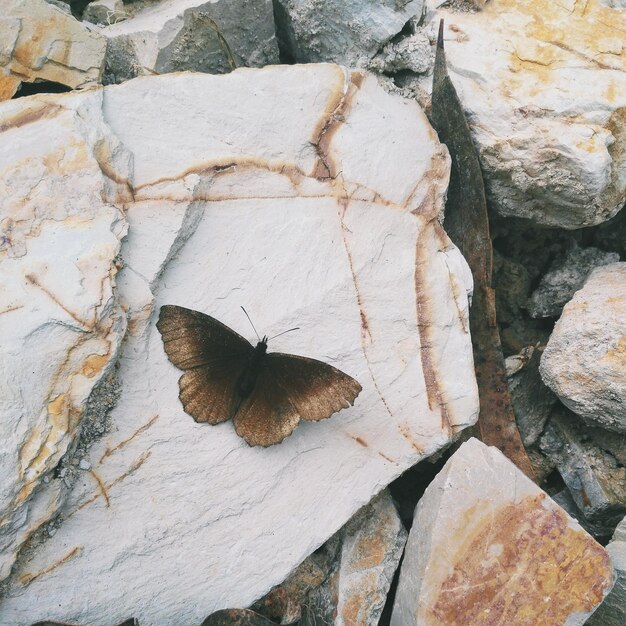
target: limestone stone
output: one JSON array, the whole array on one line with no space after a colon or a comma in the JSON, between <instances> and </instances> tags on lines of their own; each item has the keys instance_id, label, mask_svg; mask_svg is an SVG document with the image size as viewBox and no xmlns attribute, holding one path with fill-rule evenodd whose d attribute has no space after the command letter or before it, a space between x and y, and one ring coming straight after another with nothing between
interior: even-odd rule
<instances>
[{"instance_id":1,"label":"limestone stone","mask_svg":"<svg viewBox=\"0 0 626 626\"><path fill-rule=\"evenodd\" d=\"M581 248L576 245L563 256L556 259L541 280L538 286L528 300L528 311L533 318L550 317L558 317L561 313L563 307L583 285L591 271L597 267L614 263L620 260L618 253L606 252L593 247Z\"/></svg>"},{"instance_id":2,"label":"limestone stone","mask_svg":"<svg viewBox=\"0 0 626 626\"><path fill-rule=\"evenodd\" d=\"M495 623L520 624L582 625L613 586L612 568L606 551L499 451L471 438L451 457L419 501L404 556L391 622L392 626Z\"/></svg>"},{"instance_id":3,"label":"limestone stone","mask_svg":"<svg viewBox=\"0 0 626 626\"><path fill-rule=\"evenodd\" d=\"M447 445L457 432L476 421L478 406L468 325L469 268L438 223L449 173L449 157L417 104L385 93L373 76L331 64L243 69L221 76L188 73L142 78L84 93L20 99L0 108L24 122L12 128L11 142L24 141L23 155L36 154L51 142L42 138L69 131L59 115L105 132L88 134L77 153L85 160L100 156L99 178L82 177L75 188L73 178L51 198L57 212L88 206L107 226L102 237L109 242L111 216L102 209L102 182L115 197L115 214L129 223L118 261L116 301L126 311L128 326L116 372L122 391L104 436L80 455L92 468L81 472L58 516L54 535L28 551L16 563L0 608L0 623L27 626L42 619L106 626L134 615L142 626L195 624L221 608L248 606L286 576L387 485L415 463ZM178 401L178 370L168 362L155 323L161 304L175 304L206 312L251 339L253 334L239 306L244 305L260 331L271 335L296 326L301 329L272 340L269 349L324 359L359 380L363 389L354 406L318 423L303 423L282 444L267 449L248 447L229 422L216 426L194 423ZM29 107L44 100L38 133L31 132ZM26 182L11 195L17 203L34 191ZM65 291L41 278L40 283L60 300ZM69 159L75 139L67 138L58 149ZM37 372L29 378L30 388L43 388ZM55 265L55 254L49 248L44 263ZM15 413L28 394L14 397ZM30 289L39 299L50 300L39 288ZM2 153L10 164L14 150ZM90 238L84 245L99 248Z\"/></svg>"},{"instance_id":4,"label":"limestone stone","mask_svg":"<svg viewBox=\"0 0 626 626\"><path fill-rule=\"evenodd\" d=\"M559 397L566 406L592 424L620 432L626 431L626 263L613 263L594 270L584 285L564 308L561 316L556 325L541 359L540 370L543 380Z\"/></svg>"},{"instance_id":5,"label":"limestone stone","mask_svg":"<svg viewBox=\"0 0 626 626\"><path fill-rule=\"evenodd\" d=\"M159 74L181 70L191 70L212 73L225 73L242 66L259 67L279 62L277 41L275 37L272 0L169 0L144 7L127 20L113 23L102 30L108 41L104 83L118 83L130 78L146 74Z\"/></svg>"},{"instance_id":6,"label":"limestone stone","mask_svg":"<svg viewBox=\"0 0 626 626\"><path fill-rule=\"evenodd\" d=\"M276 24L282 51L291 60L302 63L330 61L352 66L366 65L380 50L383 46L399 33L411 18L421 14L424 6L424 0L405 0L401 2L394 0L276 0Z\"/></svg>"},{"instance_id":7,"label":"limestone stone","mask_svg":"<svg viewBox=\"0 0 626 626\"><path fill-rule=\"evenodd\" d=\"M48 3L44 0L4 0L0 17L0 101L10 99L15 93L22 82L51 81L73 88L79 88L96 84L100 79L104 65L106 39L56 6Z\"/></svg>"},{"instance_id":8,"label":"limestone stone","mask_svg":"<svg viewBox=\"0 0 626 626\"><path fill-rule=\"evenodd\" d=\"M502 216L526 218L543 225L574 229L601 223L616 214L624 205L626 197L626 56L623 33L626 29L626 7L610 7L598 0L581 3L505 0L490 2L479 12L456 12L447 5L429 13L430 20L424 27L434 42L440 17L445 19L445 50L450 74L468 117L479 152L492 208ZM420 80L421 89L430 91L431 77Z\"/></svg>"},{"instance_id":9,"label":"limestone stone","mask_svg":"<svg viewBox=\"0 0 626 626\"><path fill-rule=\"evenodd\" d=\"M0 441L0 580L7 576L21 545L38 527L53 516L61 502L65 486L59 477L43 484L79 435L89 396L114 365L126 326L126 317L114 292L117 256L127 225L121 209L114 204L118 197L117 175L123 179L127 156L101 117L102 92L91 92L80 97L67 96L62 104L54 98L38 97L3 103L0 109L0 361Z\"/></svg>"}]
</instances>

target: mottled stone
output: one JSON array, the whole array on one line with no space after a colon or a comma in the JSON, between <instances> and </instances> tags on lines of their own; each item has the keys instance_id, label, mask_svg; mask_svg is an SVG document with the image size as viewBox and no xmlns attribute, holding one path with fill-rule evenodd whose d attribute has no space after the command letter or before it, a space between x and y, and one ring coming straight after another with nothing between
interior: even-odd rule
<instances>
[{"instance_id":1,"label":"mottled stone","mask_svg":"<svg viewBox=\"0 0 626 626\"><path fill-rule=\"evenodd\" d=\"M387 42L397 35L411 18L422 13L425 0L407 0L400 2L393 0L276 0L276 24L282 51L293 61L303 63L330 61L352 66L366 65Z\"/></svg>"},{"instance_id":2,"label":"mottled stone","mask_svg":"<svg viewBox=\"0 0 626 626\"><path fill-rule=\"evenodd\" d=\"M592 424L620 432L626 432L626 263L615 263L594 269L582 289L578 291L566 306L556 325L541 359L540 370L543 380L559 397L566 406Z\"/></svg>"},{"instance_id":3,"label":"mottled stone","mask_svg":"<svg viewBox=\"0 0 626 626\"><path fill-rule=\"evenodd\" d=\"M211 73L226 73L237 67L260 67L279 62L277 41L275 37L272 4L272 0L171 0L151 6L147 6L134 14L131 19L112 24L101 31L108 40L107 56L104 83L117 83L139 75L189 70Z\"/></svg>"},{"instance_id":4,"label":"mottled stone","mask_svg":"<svg viewBox=\"0 0 626 626\"><path fill-rule=\"evenodd\" d=\"M603 520L620 519L626 511L626 469L610 451L594 444L591 430L572 413L563 408L559 408L552 414L540 443L541 450L553 460L578 507L589 521ZM625 443L623 436L621 444Z\"/></svg>"},{"instance_id":5,"label":"mottled stone","mask_svg":"<svg viewBox=\"0 0 626 626\"><path fill-rule=\"evenodd\" d=\"M58 518L56 532L17 562L0 609L0 623L27 626L39 618L106 626L134 614L142 626L194 624L221 608L246 607L281 581L384 487L417 462L446 446L461 429L475 422L478 409L468 324L469 269L439 225L450 160L417 104L386 94L373 76L328 64L240 70L221 76L189 73L143 78L81 94L19 99L0 108L1 115L11 109L20 121L6 135L12 146L2 157L22 174L11 197L20 204L45 192L48 178L32 180L37 151L47 152L57 136L59 157L46 161L54 169L59 158L93 161L99 177L59 178L59 190L49 195L56 212L74 211L78 228L83 213L103 222L101 238L73 241L69 234L57 241L69 259L63 287L43 280L54 270L41 271L41 284L68 306L64 289L72 289L71 253L84 244L94 255L109 240L119 246L119 236L110 233L113 214L129 224L119 257L115 303L125 310L129 325L116 372L122 392L110 416L111 428L82 455L92 468L81 472ZM269 349L324 359L357 379L364 388L354 406L318 423L302 423L286 441L267 449L249 447L227 422L217 426L196 423L183 410L177 395L180 372L167 359L155 322L161 304L177 304L209 313L249 338L253 334L239 306L244 305L259 331L271 335L296 326L301 330L273 339ZM29 391L14 399L17 408L33 389L43 389L38 371L28 377ZM51 299L32 285L27 292L34 307ZM40 262L55 268L56 256L48 246ZM86 133L76 149L69 121ZM36 134L28 122L39 105L40 125ZM63 314L59 332L77 324ZM102 206L110 192L116 206ZM103 277L94 269L84 281ZM109 269L115 245L105 256Z\"/></svg>"},{"instance_id":6,"label":"mottled stone","mask_svg":"<svg viewBox=\"0 0 626 626\"><path fill-rule=\"evenodd\" d=\"M127 164L125 151L110 133L101 116L102 92L92 92L79 97L68 96L61 101L39 97L3 103L0 109L0 399L0 439L3 443L0 458L0 580L7 576L21 545L38 527L54 515L62 500L66 485L51 473L77 439L90 395L114 365L126 325L124 312L114 294L117 255L127 228L123 213L115 204L120 194L115 178L124 179Z\"/></svg>"},{"instance_id":7,"label":"mottled stone","mask_svg":"<svg viewBox=\"0 0 626 626\"><path fill-rule=\"evenodd\" d=\"M542 491L495 448L486 446L473 438L459 448L427 489L417 506L403 561L391 622L392 626L440 626L444 624L494 625L499 624L581 626L613 586L612 568L606 551Z\"/></svg>"},{"instance_id":8,"label":"mottled stone","mask_svg":"<svg viewBox=\"0 0 626 626\"><path fill-rule=\"evenodd\" d=\"M581 248L575 245L569 252L554 261L528 300L528 311L533 318L552 317L557 317L561 314L563 307L583 285L592 270L598 267L620 261L619 253L604 252L596 248Z\"/></svg>"},{"instance_id":9,"label":"mottled stone","mask_svg":"<svg viewBox=\"0 0 626 626\"><path fill-rule=\"evenodd\" d=\"M48 3L44 0L4 0L0 17L0 101L10 99L22 83L43 80L57 82L72 88L80 88L96 84L100 79L104 63L106 40L57 6Z\"/></svg>"},{"instance_id":10,"label":"mottled stone","mask_svg":"<svg viewBox=\"0 0 626 626\"><path fill-rule=\"evenodd\" d=\"M542 0L499 0L487 3L482 11L459 13L446 5L428 14L430 21L425 27L433 42L440 17L445 19L445 46L450 74L468 117L479 152L492 208L502 216L528 218L539 224L574 229L601 223L616 214L626 202L626 51L623 34L626 30L626 7L610 8L598 0L583 2L546 2ZM430 91L429 76L419 83L424 91Z\"/></svg>"}]
</instances>

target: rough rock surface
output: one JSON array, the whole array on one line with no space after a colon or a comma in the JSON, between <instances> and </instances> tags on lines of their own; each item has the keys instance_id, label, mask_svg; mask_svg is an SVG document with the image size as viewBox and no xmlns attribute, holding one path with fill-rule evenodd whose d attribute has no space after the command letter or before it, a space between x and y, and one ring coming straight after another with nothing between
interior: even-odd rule
<instances>
[{"instance_id":1,"label":"rough rock surface","mask_svg":"<svg viewBox=\"0 0 626 626\"><path fill-rule=\"evenodd\" d=\"M540 282L538 286L528 300L528 310L531 316L535 318L560 316L563 307L582 286L593 269L620 261L619 254L612 252L605 252L596 248L581 248L576 245L562 257L555 260Z\"/></svg>"},{"instance_id":2,"label":"rough rock surface","mask_svg":"<svg viewBox=\"0 0 626 626\"><path fill-rule=\"evenodd\" d=\"M517 424L525 446L533 445L541 435L545 425L555 404L558 400L554 393L543 383L539 371L541 349L534 349L527 363L508 379L512 402Z\"/></svg>"},{"instance_id":3,"label":"rough rock surface","mask_svg":"<svg viewBox=\"0 0 626 626\"><path fill-rule=\"evenodd\" d=\"M92 92L80 97L67 97L62 104L52 97L39 97L3 103L0 112L0 312L0 442L0 580L7 576L17 551L30 533L54 514L65 485L56 479L42 490L41 480L49 475L77 436L90 393L115 362L127 321L114 294L115 259L127 226L122 212L114 204L119 198L118 185L106 174L116 168L122 176L128 157L101 118L102 92Z\"/></svg>"},{"instance_id":4,"label":"rough rock surface","mask_svg":"<svg viewBox=\"0 0 626 626\"><path fill-rule=\"evenodd\" d=\"M122 0L97 0L88 4L83 13L82 19L93 23L106 26L114 24L127 18L128 16L125 11L125 7Z\"/></svg>"},{"instance_id":5,"label":"rough rock surface","mask_svg":"<svg viewBox=\"0 0 626 626\"><path fill-rule=\"evenodd\" d=\"M468 328L467 293L472 281L467 266L438 224L449 168L448 156L418 105L387 94L372 76L330 65L241 70L222 76L185 74L142 78L88 93L45 98L41 111L41 129L33 134L29 109L43 99L21 99L0 109L6 121L15 120L11 141L24 141L23 154L36 153L61 131L59 116L100 120L109 140L94 133L58 141L80 162L103 155L101 176L91 184L83 178L75 193L73 178L50 199L59 212L100 197L103 179L114 187L130 229L122 247L117 295L128 316L128 329L118 369L122 395L111 415L112 430L90 448L88 463L63 509L56 534L19 561L0 609L0 623L27 625L44 618L103 626L135 615L143 626L197 623L220 607L247 606L281 580L386 485L419 460L448 444L452 435L477 419L477 398ZM306 355L332 363L359 380L363 387L355 406L321 422L303 424L283 443L268 449L248 447L229 422L214 427L196 423L182 410L178 397L179 371L167 361L155 323L160 304L177 304L210 313L244 335L252 334L239 306L245 305L259 330L270 334L299 325L301 330L273 340L270 350ZM24 174L12 195L18 203L34 191ZM129 158L118 162L104 148L118 139ZM65 291L41 279L41 283L59 300ZM34 163L25 157L19 164L31 172ZM53 266L56 252L49 250L45 260ZM111 219L88 204L100 220Z\"/></svg>"},{"instance_id":6,"label":"rough rock surface","mask_svg":"<svg viewBox=\"0 0 626 626\"><path fill-rule=\"evenodd\" d=\"M626 201L626 49L624 42L626 27L626 8L610 8L598 0L558 2L500 0L487 3L482 12L459 13L443 8L432 14L431 41L440 18L446 19L445 46L449 72L468 116L479 151L492 207L502 215L528 218L540 224L570 229L601 223L617 213ZM430 91L431 78L426 76L421 83L422 89Z\"/></svg>"},{"instance_id":7,"label":"rough rock surface","mask_svg":"<svg viewBox=\"0 0 626 626\"><path fill-rule=\"evenodd\" d=\"M624 518L616 530L612 540L606 547L615 571L616 581L612 590L598 609L587 622L587 626L623 626L626 622L626 518Z\"/></svg>"},{"instance_id":8,"label":"rough rock surface","mask_svg":"<svg viewBox=\"0 0 626 626\"><path fill-rule=\"evenodd\" d=\"M387 42L397 35L411 18L422 13L424 0L324 0L276 0L276 22L283 53L295 62L306 63L324 61L331 61L351 66L363 65L373 58Z\"/></svg>"},{"instance_id":9,"label":"rough rock surface","mask_svg":"<svg viewBox=\"0 0 626 626\"><path fill-rule=\"evenodd\" d=\"M74 88L85 87L99 82L103 70L106 44L106 39L57 7L42 0L4 0L0 17L0 101L10 99L23 81L32 82L39 80L53 81Z\"/></svg>"},{"instance_id":10,"label":"rough rock surface","mask_svg":"<svg viewBox=\"0 0 626 626\"><path fill-rule=\"evenodd\" d=\"M615 263L595 269L583 287L564 308L562 315L556 325L541 359L540 370L543 380L559 397L566 406L591 423L620 432L626 432L626 263Z\"/></svg>"},{"instance_id":11,"label":"rough rock surface","mask_svg":"<svg viewBox=\"0 0 626 626\"><path fill-rule=\"evenodd\" d=\"M581 625L611 589L613 583L611 566L607 553L569 516L495 448L486 446L474 438L460 447L429 486L417 506L402 565L391 624L395 626L439 626L443 624L522 624Z\"/></svg>"},{"instance_id":12,"label":"rough rock surface","mask_svg":"<svg viewBox=\"0 0 626 626\"><path fill-rule=\"evenodd\" d=\"M361 510L345 528L341 551L340 563L337 573L337 604L335 626L377 626L380 618L393 577L401 558L407 537L407 533L403 525L390 495L387 490Z\"/></svg>"},{"instance_id":13,"label":"rough rock surface","mask_svg":"<svg viewBox=\"0 0 626 626\"><path fill-rule=\"evenodd\" d=\"M540 442L541 449L556 465L577 506L582 512L586 519L592 522L613 519L613 526L626 512L626 470L623 459L616 458L607 445L597 445L593 439L593 431L566 409L561 406L552 415ZM625 437L617 443L626 455ZM611 433L614 439L620 439L617 434Z\"/></svg>"},{"instance_id":14,"label":"rough rock surface","mask_svg":"<svg viewBox=\"0 0 626 626\"><path fill-rule=\"evenodd\" d=\"M275 37L272 0L170 0L165 2L143 8L130 19L106 27L102 31L108 40L107 54L104 83L115 83L146 74L158 74L180 70L192 70L210 73L225 73L242 66L259 67L279 62L277 41Z\"/></svg>"}]
</instances>

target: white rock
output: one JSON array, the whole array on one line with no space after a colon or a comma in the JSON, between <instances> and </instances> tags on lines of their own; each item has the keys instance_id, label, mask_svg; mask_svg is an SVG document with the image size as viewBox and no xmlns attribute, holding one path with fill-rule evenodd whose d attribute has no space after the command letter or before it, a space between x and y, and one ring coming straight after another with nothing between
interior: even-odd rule
<instances>
[{"instance_id":1,"label":"white rock","mask_svg":"<svg viewBox=\"0 0 626 626\"><path fill-rule=\"evenodd\" d=\"M195 623L218 608L248 605L280 581L387 484L420 459L445 446L453 434L477 419L477 398L467 320L467 292L472 281L467 266L439 225L450 160L417 104L386 94L373 77L328 65L240 70L224 76L185 74L142 78L82 96L48 98L70 114L79 106L103 117L111 133L132 155L132 171L127 178L133 197L119 195L130 227L122 249L124 266L119 275L119 296L129 314L129 329L118 371L123 393L111 417L114 430L93 446L87 458L93 469L76 483L56 534L16 567L13 581L0 609L0 622L26 626L41 618L105 626L134 614L143 626ZM301 330L276 339L269 349L322 358L357 378L364 387L355 406L319 423L302 424L282 444L266 449L248 447L229 423L214 427L193 422L177 400L179 371L168 362L154 322L160 304L175 303L210 313L247 337L252 334L239 306L245 305L260 332L276 333L298 325ZM36 152L42 137L16 128ZM92 154L100 149L96 136L84 152Z\"/></svg>"},{"instance_id":2,"label":"white rock","mask_svg":"<svg viewBox=\"0 0 626 626\"><path fill-rule=\"evenodd\" d=\"M403 561L391 622L392 626L408 626L431 624L554 624L581 625L613 586L612 568L606 551L498 450L471 438L458 449L427 489L417 506Z\"/></svg>"},{"instance_id":3,"label":"white rock","mask_svg":"<svg viewBox=\"0 0 626 626\"><path fill-rule=\"evenodd\" d=\"M581 3L497 0L476 13L457 13L443 8L433 14L429 32L434 42L440 17L445 19L445 46L449 72L466 111L480 155L493 208L503 215L528 218L540 224L570 229L601 223L617 213L624 205L626 194L626 45L623 34L626 30L626 8L610 8L595 0ZM419 84L430 92L432 77L427 77Z\"/></svg>"},{"instance_id":4,"label":"white rock","mask_svg":"<svg viewBox=\"0 0 626 626\"><path fill-rule=\"evenodd\" d=\"M400 3L393 0L276 0L276 24L285 51L297 62L333 61L351 66L364 65L378 53L382 46L398 34L410 19L423 13L424 0L406 0Z\"/></svg>"},{"instance_id":5,"label":"white rock","mask_svg":"<svg viewBox=\"0 0 626 626\"><path fill-rule=\"evenodd\" d=\"M42 80L52 81L74 88L84 87L97 83L100 79L104 63L106 39L56 6L49 4L44 0L4 0L0 17L0 101L10 99L18 89L22 81L31 82Z\"/></svg>"},{"instance_id":6,"label":"white rock","mask_svg":"<svg viewBox=\"0 0 626 626\"><path fill-rule=\"evenodd\" d=\"M278 48L274 30L272 0L168 0L139 10L131 19L112 24L101 31L108 39L106 67L104 81L108 83L119 82L139 75L170 72L180 70L192 70L210 73L224 73L241 66L258 67L279 63Z\"/></svg>"},{"instance_id":7,"label":"white rock","mask_svg":"<svg viewBox=\"0 0 626 626\"><path fill-rule=\"evenodd\" d=\"M0 108L0 377L0 441L0 580L8 574L20 545L42 523L51 517L60 503L60 481L54 479L49 488L41 489L42 480L57 464L77 436L86 401L95 386L114 364L125 328L125 316L113 294L116 256L127 227L122 212L112 204L112 194L119 198L113 176L123 177L123 151L101 117L102 92L92 92L79 96L68 96L63 99L40 97L4 102Z\"/></svg>"},{"instance_id":8,"label":"white rock","mask_svg":"<svg viewBox=\"0 0 626 626\"><path fill-rule=\"evenodd\" d=\"M562 315L556 325L541 359L540 370L543 380L559 397L566 406L591 423L620 432L626 431L626 263L615 263L595 269L584 285L564 308Z\"/></svg>"}]
</instances>

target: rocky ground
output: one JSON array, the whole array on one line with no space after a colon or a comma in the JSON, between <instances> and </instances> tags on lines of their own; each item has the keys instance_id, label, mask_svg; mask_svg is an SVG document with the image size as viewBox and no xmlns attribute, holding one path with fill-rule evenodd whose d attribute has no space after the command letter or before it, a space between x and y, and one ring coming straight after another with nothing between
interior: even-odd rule
<instances>
[{"instance_id":1,"label":"rocky ground","mask_svg":"<svg viewBox=\"0 0 626 626\"><path fill-rule=\"evenodd\" d=\"M626 7L623 2L596 0L555 3L485 0L6 0L0 20L0 411L0 624L166 625L562 625L623 626L626 622L626 156ZM177 304L211 314L251 340L241 304L269 335L298 326L269 348L328 361L357 379L363 388L354 406L318 423L303 423L282 444L251 449L228 424L195 424L178 402L178 370L168 361L155 325L161 304ZM489 211L496 313L515 421L532 471L477 438L479 407L470 333L472 273L445 230L445 202L452 157L431 126L431 90L437 28L442 17L448 71L462 105L481 164Z\"/></svg>"}]
</instances>

